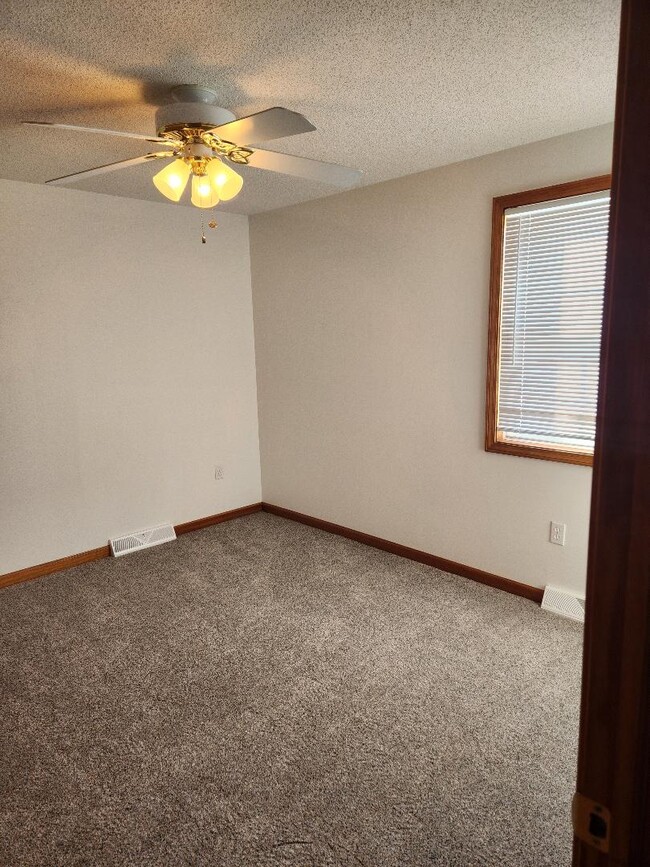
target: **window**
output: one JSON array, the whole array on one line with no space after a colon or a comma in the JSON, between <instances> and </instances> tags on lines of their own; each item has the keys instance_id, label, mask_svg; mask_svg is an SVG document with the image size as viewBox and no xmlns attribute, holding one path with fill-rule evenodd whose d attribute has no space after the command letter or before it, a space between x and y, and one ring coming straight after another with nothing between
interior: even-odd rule
<instances>
[{"instance_id":1,"label":"window","mask_svg":"<svg viewBox=\"0 0 650 867\"><path fill-rule=\"evenodd\" d=\"M493 199L492 253L486 419L486 450L503 453L590 465L593 457L609 210L609 176L605 176Z\"/></svg>"}]
</instances>

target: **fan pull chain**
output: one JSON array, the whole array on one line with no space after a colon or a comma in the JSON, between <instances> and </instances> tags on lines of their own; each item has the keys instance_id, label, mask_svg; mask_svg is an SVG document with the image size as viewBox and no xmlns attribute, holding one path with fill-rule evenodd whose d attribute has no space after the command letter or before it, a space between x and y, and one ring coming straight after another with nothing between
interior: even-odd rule
<instances>
[{"instance_id":1,"label":"fan pull chain","mask_svg":"<svg viewBox=\"0 0 650 867\"><path fill-rule=\"evenodd\" d=\"M205 232L203 213L201 216L201 241L203 244L207 243ZM211 229L215 229L219 226L214 215L214 210L208 223L208 227Z\"/></svg>"}]
</instances>

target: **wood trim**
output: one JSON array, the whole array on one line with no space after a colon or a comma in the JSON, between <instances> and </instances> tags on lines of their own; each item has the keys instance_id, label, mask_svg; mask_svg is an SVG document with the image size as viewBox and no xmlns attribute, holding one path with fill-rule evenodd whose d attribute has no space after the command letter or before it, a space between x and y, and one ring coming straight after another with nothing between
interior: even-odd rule
<instances>
[{"instance_id":1,"label":"wood trim","mask_svg":"<svg viewBox=\"0 0 650 867\"><path fill-rule=\"evenodd\" d=\"M611 173L592 177L504 195L494 198L493 203L497 204L502 215L506 209L568 197L599 192L611 188L612 178Z\"/></svg>"},{"instance_id":2,"label":"wood trim","mask_svg":"<svg viewBox=\"0 0 650 867\"><path fill-rule=\"evenodd\" d=\"M176 534L180 535L202 529L206 527L214 525L258 512L262 510L262 503L256 503L221 513L176 525L175 530Z\"/></svg>"},{"instance_id":3,"label":"wood trim","mask_svg":"<svg viewBox=\"0 0 650 867\"><path fill-rule=\"evenodd\" d=\"M647 109L650 96L650 5L647 0L623 0L614 140L613 180L602 338L600 382L591 507L577 792L607 808L611 814L608 855L598 850L589 840L575 838L573 867L638 867L650 865L650 355L647 342L650 331L650 161L650 116Z\"/></svg>"},{"instance_id":4,"label":"wood trim","mask_svg":"<svg viewBox=\"0 0 650 867\"><path fill-rule=\"evenodd\" d=\"M0 588L28 581L110 556L110 547L106 545L101 547L5 574L0 576ZM180 535L257 512L263 508L260 502L243 507L176 525L175 530L176 534Z\"/></svg>"},{"instance_id":5,"label":"wood trim","mask_svg":"<svg viewBox=\"0 0 650 867\"><path fill-rule=\"evenodd\" d=\"M541 603L543 595L543 589L522 583L416 549L321 519L268 503L262 502L263 511L326 531L352 540L456 575Z\"/></svg>"},{"instance_id":6,"label":"wood trim","mask_svg":"<svg viewBox=\"0 0 650 867\"><path fill-rule=\"evenodd\" d=\"M495 436L488 445L486 441L486 451L523 457L587 466L591 467L593 463L593 456L589 454L526 444L499 441Z\"/></svg>"},{"instance_id":7,"label":"wood trim","mask_svg":"<svg viewBox=\"0 0 650 867\"><path fill-rule=\"evenodd\" d=\"M104 546L37 565L12 572L0 576L0 589L11 585L28 581L53 573L66 570L83 564L104 558L110 555L109 545Z\"/></svg>"},{"instance_id":8,"label":"wood trim","mask_svg":"<svg viewBox=\"0 0 650 867\"><path fill-rule=\"evenodd\" d=\"M497 439L497 419L498 397L501 296L504 213L509 208L577 195L596 192L611 188L611 175L603 175L595 177L501 196L493 199L488 326L488 347L486 389L486 416L485 451L590 466L594 463L592 456L588 454L537 446L503 442Z\"/></svg>"}]
</instances>

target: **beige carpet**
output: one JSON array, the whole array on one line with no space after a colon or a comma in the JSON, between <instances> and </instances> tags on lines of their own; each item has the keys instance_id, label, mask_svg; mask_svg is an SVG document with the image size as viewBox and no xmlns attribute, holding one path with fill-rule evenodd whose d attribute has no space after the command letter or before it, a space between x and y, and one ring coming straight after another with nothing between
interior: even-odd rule
<instances>
[{"instance_id":1,"label":"beige carpet","mask_svg":"<svg viewBox=\"0 0 650 867\"><path fill-rule=\"evenodd\" d=\"M69 865L293 865L303 867L408 867L419 865L480 867L567 867L570 863L570 804L576 755L581 629L542 611L532 603L264 513L184 536L176 542L117 560L106 560L0 591L2 702L0 741L0 864L15 867Z\"/></svg>"}]
</instances>

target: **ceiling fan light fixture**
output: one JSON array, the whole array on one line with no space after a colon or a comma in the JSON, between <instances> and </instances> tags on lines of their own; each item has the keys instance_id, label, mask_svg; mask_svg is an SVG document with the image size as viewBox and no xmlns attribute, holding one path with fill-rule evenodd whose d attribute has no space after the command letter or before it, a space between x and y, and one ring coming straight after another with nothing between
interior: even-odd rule
<instances>
[{"instance_id":1,"label":"ceiling fan light fixture","mask_svg":"<svg viewBox=\"0 0 650 867\"><path fill-rule=\"evenodd\" d=\"M164 168L153 177L153 182L157 189L167 198L175 202L179 201L188 182L191 172L190 166L183 159L177 159Z\"/></svg>"},{"instance_id":2,"label":"ceiling fan light fixture","mask_svg":"<svg viewBox=\"0 0 650 867\"><path fill-rule=\"evenodd\" d=\"M233 199L241 191L243 184L243 179L239 174L217 157L209 160L206 168L206 172L213 187L217 192L220 200L227 201Z\"/></svg>"},{"instance_id":3,"label":"ceiling fan light fixture","mask_svg":"<svg viewBox=\"0 0 650 867\"><path fill-rule=\"evenodd\" d=\"M230 201L241 191L244 179L231 168L231 163L340 186L349 186L360 178L360 171L293 155L249 147L251 142L263 142L312 131L316 128L299 113L277 106L240 118L216 104L217 94L209 89L193 85L183 85L172 90L172 101L159 108L156 114L156 135L150 135L43 121L22 121L27 125L130 138L166 146L171 149L147 153L137 157L121 160L48 180L47 184L65 184L145 163L154 159L172 160L153 177L154 187L171 202L179 203L192 175L192 205L202 208L212 208L220 201Z\"/></svg>"},{"instance_id":4,"label":"ceiling fan light fixture","mask_svg":"<svg viewBox=\"0 0 650 867\"><path fill-rule=\"evenodd\" d=\"M219 203L220 198L217 190L211 182L210 177L206 174L200 175L194 174L192 178L192 186L191 201L194 206L202 208L209 208L213 207Z\"/></svg>"}]
</instances>

